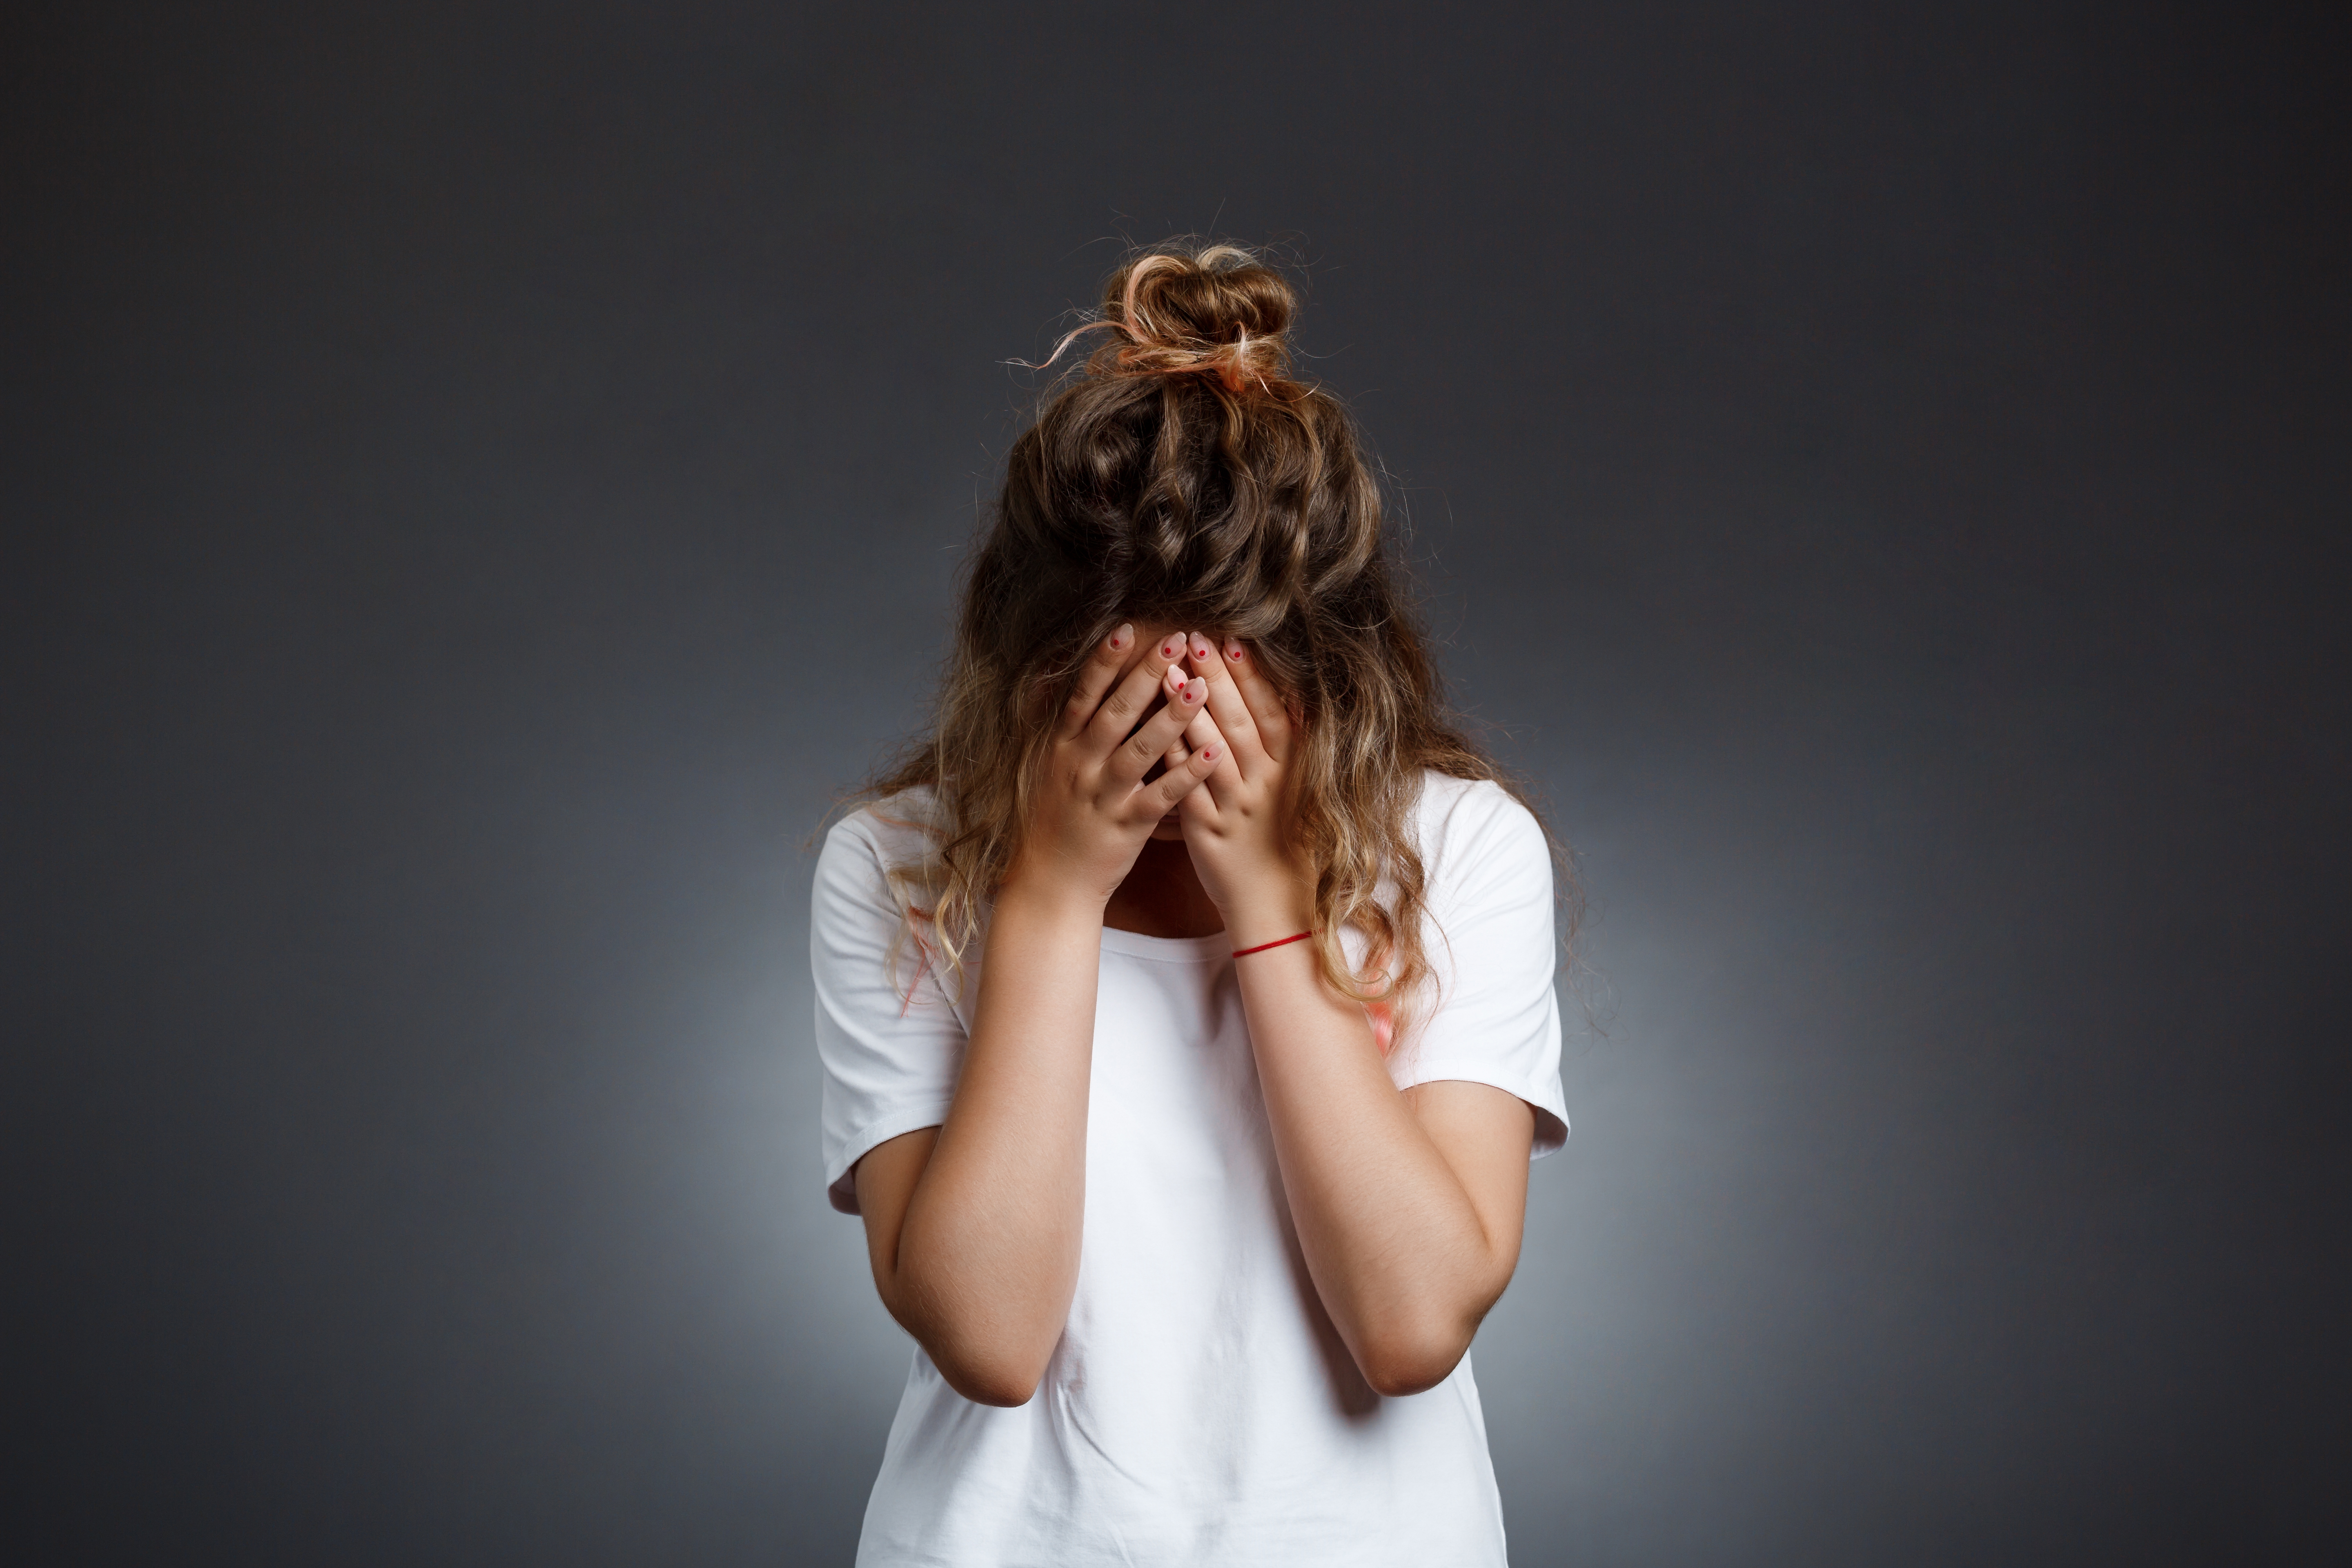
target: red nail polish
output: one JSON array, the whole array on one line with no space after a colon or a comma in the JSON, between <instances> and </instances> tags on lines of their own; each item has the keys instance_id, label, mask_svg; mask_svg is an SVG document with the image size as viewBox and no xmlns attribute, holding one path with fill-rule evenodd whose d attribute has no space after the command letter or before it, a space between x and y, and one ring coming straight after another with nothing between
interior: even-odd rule
<instances>
[{"instance_id":1,"label":"red nail polish","mask_svg":"<svg viewBox=\"0 0 2352 1568\"><path fill-rule=\"evenodd\" d=\"M1233 661L1239 662L1243 657L1242 649L1238 644L1229 645L1227 651L1227 658Z\"/></svg>"},{"instance_id":2,"label":"red nail polish","mask_svg":"<svg viewBox=\"0 0 2352 1568\"><path fill-rule=\"evenodd\" d=\"M1206 760L1213 762L1219 754L1219 748L1213 744L1202 748L1202 756Z\"/></svg>"}]
</instances>

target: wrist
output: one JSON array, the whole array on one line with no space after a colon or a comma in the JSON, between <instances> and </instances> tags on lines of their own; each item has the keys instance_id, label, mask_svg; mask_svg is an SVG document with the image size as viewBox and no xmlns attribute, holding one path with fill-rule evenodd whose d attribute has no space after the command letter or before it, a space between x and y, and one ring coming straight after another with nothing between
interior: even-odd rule
<instances>
[{"instance_id":1,"label":"wrist","mask_svg":"<svg viewBox=\"0 0 2352 1568\"><path fill-rule=\"evenodd\" d=\"M1276 942L1312 930L1316 923L1312 885L1302 877L1287 874L1262 879L1248 888L1237 889L1224 910L1226 932L1236 951Z\"/></svg>"},{"instance_id":2,"label":"wrist","mask_svg":"<svg viewBox=\"0 0 2352 1568\"><path fill-rule=\"evenodd\" d=\"M993 902L999 919L1007 912L1052 923L1099 925L1108 895L1088 887L1081 879L1055 873L1051 868L1023 858L1015 862L999 885Z\"/></svg>"}]
</instances>

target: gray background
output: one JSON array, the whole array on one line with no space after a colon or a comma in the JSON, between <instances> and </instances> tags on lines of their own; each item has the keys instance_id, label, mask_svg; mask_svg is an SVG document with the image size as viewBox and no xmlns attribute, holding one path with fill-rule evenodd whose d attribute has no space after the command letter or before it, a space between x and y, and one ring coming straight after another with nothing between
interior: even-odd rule
<instances>
[{"instance_id":1,"label":"gray background","mask_svg":"<svg viewBox=\"0 0 2352 1568\"><path fill-rule=\"evenodd\" d=\"M1001 362L1037 354L1118 248L1186 228L1292 242L1306 263L1312 369L1354 402L1393 476L1454 690L1583 851L1601 1034L1569 1043L1570 1148L1536 1168L1526 1263L1475 1351L1518 1564L2339 1562L2347 1513L2346 1177L2334 1149L2345 999L2344 279L2339 40L2315 8L1806 4L1789 5L1173 7L89 5L14 13L5 70L8 1025L9 1555L16 1561L564 1564L845 1562L908 1351L866 1282L857 1229L821 1201L804 958L807 837L835 792L921 719L962 547L1032 382Z\"/></svg>"}]
</instances>

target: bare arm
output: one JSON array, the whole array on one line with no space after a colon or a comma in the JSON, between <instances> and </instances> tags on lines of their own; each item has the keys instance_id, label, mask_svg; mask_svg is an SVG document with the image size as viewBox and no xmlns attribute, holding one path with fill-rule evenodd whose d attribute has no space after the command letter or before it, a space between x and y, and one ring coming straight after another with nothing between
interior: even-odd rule
<instances>
[{"instance_id":1,"label":"bare arm","mask_svg":"<svg viewBox=\"0 0 2352 1568\"><path fill-rule=\"evenodd\" d=\"M1369 1384L1382 1394L1412 1394L1442 1381L1458 1362L1516 1268L1523 1224L1534 1111L1517 1097L1482 1084L1439 1081L1400 1093L1391 1082L1362 1007L1323 981L1311 944L1297 942L1235 960L1286 1197L1308 1269L1326 1309ZM1284 775L1290 719L1238 642L1217 650L1194 637L1190 666L1210 683L1205 712L1187 735L1197 746L1229 742L1229 755L1181 807L1187 843L1203 883L1223 911L1236 950L1291 935L1313 923L1310 885L1286 851Z\"/></svg>"},{"instance_id":2,"label":"bare arm","mask_svg":"<svg viewBox=\"0 0 2352 1568\"><path fill-rule=\"evenodd\" d=\"M1487 1085L1445 1080L1399 1092L1391 1082L1360 1007L1323 982L1311 950L1302 943L1241 959L1241 981L1279 1164L1302 1251L1325 1307L1370 1385L1383 1394L1413 1394L1449 1375L1513 1273L1521 1239L1534 1113L1522 1100Z\"/></svg>"},{"instance_id":3,"label":"bare arm","mask_svg":"<svg viewBox=\"0 0 2352 1568\"><path fill-rule=\"evenodd\" d=\"M1200 752L1146 786L1142 777L1199 710L1206 682L1170 687L1159 710L1165 661L1135 661L1133 628L1122 627L1092 658L1058 730L1013 868L999 890L985 944L972 1026L952 1105L941 1127L903 1135L866 1153L855 1174L877 1286L890 1312L921 1342L951 1386L980 1404L1021 1405L1034 1393L1063 1329L1076 1285L1083 1218L1087 1108L1103 911L1156 823L1201 782L1216 757Z\"/></svg>"}]
</instances>

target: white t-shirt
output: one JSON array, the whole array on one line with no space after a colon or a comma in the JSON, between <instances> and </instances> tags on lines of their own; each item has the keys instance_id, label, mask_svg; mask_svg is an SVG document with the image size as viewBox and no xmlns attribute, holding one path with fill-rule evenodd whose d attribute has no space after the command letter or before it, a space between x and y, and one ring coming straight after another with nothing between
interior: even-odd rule
<instances>
[{"instance_id":1,"label":"white t-shirt","mask_svg":"<svg viewBox=\"0 0 2352 1568\"><path fill-rule=\"evenodd\" d=\"M1431 1391L1383 1399L1366 1386L1316 1297L1291 1228L1226 936L1170 940L1104 931L1088 1110L1084 1226L1079 1275L1065 1331L1036 1394L1018 1409L979 1405L956 1394L918 1346L864 1522L860 1568L1443 1568L1506 1563L1503 1523L1469 1358ZM1535 1107L1538 1156L1565 1141L1550 860L1533 816L1498 786L1430 773L1416 808L1439 998L1389 1057L1397 1085L1460 1079L1498 1087ZM866 809L834 827L818 863L812 935L827 1184L835 1207L855 1213L854 1164L881 1142L944 1121L957 1080L977 973L950 998L929 966L914 982L885 966L905 911L883 871L919 858L918 833ZM927 800L885 802L887 817L919 821Z\"/></svg>"}]
</instances>

